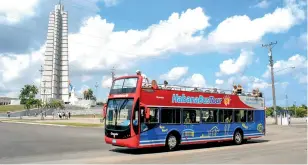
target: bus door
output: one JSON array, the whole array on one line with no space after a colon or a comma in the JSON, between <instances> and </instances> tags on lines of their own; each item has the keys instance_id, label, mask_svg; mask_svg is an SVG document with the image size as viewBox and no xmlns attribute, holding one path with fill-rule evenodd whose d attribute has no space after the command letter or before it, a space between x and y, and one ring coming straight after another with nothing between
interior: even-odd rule
<instances>
[{"instance_id":1,"label":"bus door","mask_svg":"<svg viewBox=\"0 0 308 165\"><path fill-rule=\"evenodd\" d=\"M157 132L161 130L158 128L159 124L158 119L159 121L159 109L157 108L148 107L144 106L141 106L140 111L140 133L141 131L140 137L141 141L151 141L151 143L155 143L158 137L159 137L157 133Z\"/></svg>"}]
</instances>

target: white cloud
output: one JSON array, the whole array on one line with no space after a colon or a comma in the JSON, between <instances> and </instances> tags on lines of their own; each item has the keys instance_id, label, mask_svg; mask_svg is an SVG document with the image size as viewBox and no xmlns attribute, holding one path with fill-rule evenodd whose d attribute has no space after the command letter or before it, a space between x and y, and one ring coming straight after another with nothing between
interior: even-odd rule
<instances>
[{"instance_id":1,"label":"white cloud","mask_svg":"<svg viewBox=\"0 0 308 165\"><path fill-rule=\"evenodd\" d=\"M302 84L307 84L307 80L308 82L307 78L308 80L307 73L306 74L304 73L299 73L295 75L295 78L298 79L299 83Z\"/></svg>"},{"instance_id":2,"label":"white cloud","mask_svg":"<svg viewBox=\"0 0 308 165\"><path fill-rule=\"evenodd\" d=\"M224 80L216 79L215 83L218 85L220 85L224 83Z\"/></svg>"},{"instance_id":3,"label":"white cloud","mask_svg":"<svg viewBox=\"0 0 308 165\"><path fill-rule=\"evenodd\" d=\"M86 82L92 79L94 77L90 76L84 75L81 77L81 81L84 82Z\"/></svg>"},{"instance_id":4,"label":"white cloud","mask_svg":"<svg viewBox=\"0 0 308 165\"><path fill-rule=\"evenodd\" d=\"M275 62L273 66L274 70L274 74L277 75L282 75L292 73L300 73L299 70L302 69L307 68L307 58L298 54L292 56L287 60L280 60ZM270 77L270 68L268 65L268 68L266 72L262 75L262 77L266 78ZM292 67L295 67L293 70Z\"/></svg>"},{"instance_id":5,"label":"white cloud","mask_svg":"<svg viewBox=\"0 0 308 165\"><path fill-rule=\"evenodd\" d=\"M173 68L167 73L160 76L161 79L172 80L170 81L175 81L179 79L183 76L188 72L188 67L175 67Z\"/></svg>"},{"instance_id":6,"label":"white cloud","mask_svg":"<svg viewBox=\"0 0 308 165\"><path fill-rule=\"evenodd\" d=\"M119 2L119 0L103 0L104 4L105 2L106 7L109 7L117 5Z\"/></svg>"},{"instance_id":7,"label":"white cloud","mask_svg":"<svg viewBox=\"0 0 308 165\"><path fill-rule=\"evenodd\" d=\"M256 18L252 20L246 15L242 16L233 16L228 18L219 24L215 30L209 34L209 41L216 44L231 44L251 42L256 42L260 41L265 34L270 33L279 33L284 32L288 30L293 26L305 20L305 12L302 5L296 4L294 0L286 0L285 3L286 6L283 8L278 8L272 13L266 14L260 18Z\"/></svg>"},{"instance_id":8,"label":"white cloud","mask_svg":"<svg viewBox=\"0 0 308 165\"><path fill-rule=\"evenodd\" d=\"M79 69L87 70L92 69L104 70L120 63L118 69L125 69L134 64L135 60L145 57L161 55L169 51L173 51L175 52L181 50L185 53L185 47L198 43L202 38L199 36L192 36L197 32L204 29L209 26L208 18L200 7L195 9L189 9L181 14L173 13L168 20L159 22L159 24L155 24L144 30L129 30L125 32L123 31L114 32L114 23L108 23L99 16L92 17L85 21L81 28L79 33L69 35L70 59L74 66L78 66ZM132 61L129 63L122 63L126 60Z\"/></svg>"},{"instance_id":9,"label":"white cloud","mask_svg":"<svg viewBox=\"0 0 308 165\"><path fill-rule=\"evenodd\" d=\"M102 88L110 88L112 84L112 77L110 76L103 76L102 79L101 84ZM114 77L117 77L126 76L129 74L125 73L123 74L119 74Z\"/></svg>"},{"instance_id":10,"label":"white cloud","mask_svg":"<svg viewBox=\"0 0 308 165\"><path fill-rule=\"evenodd\" d=\"M285 42L283 46L285 47L283 48L290 49L302 49L306 50L307 48L307 32L300 34L300 36L294 37L296 36L291 36L290 39Z\"/></svg>"},{"instance_id":11,"label":"white cloud","mask_svg":"<svg viewBox=\"0 0 308 165\"><path fill-rule=\"evenodd\" d=\"M263 0L261 1L253 7L264 8L262 9L267 8L268 8L270 4L267 0Z\"/></svg>"},{"instance_id":12,"label":"white cloud","mask_svg":"<svg viewBox=\"0 0 308 165\"><path fill-rule=\"evenodd\" d=\"M252 82L251 87L253 89L259 88L260 89L265 89L269 87L271 85L269 83L259 78L254 77Z\"/></svg>"},{"instance_id":13,"label":"white cloud","mask_svg":"<svg viewBox=\"0 0 308 165\"><path fill-rule=\"evenodd\" d=\"M20 77L22 76L26 76L28 78L36 76L40 76L36 74L33 73L39 73L37 72L32 72L26 73L31 75L25 75L21 72L32 70L35 66L36 71L37 71L41 68L39 68L39 64L43 62L43 58L42 54L44 53L45 49L45 45L44 45L37 51L35 51L30 54L17 54L19 55L13 54L0 54L0 70L3 70L2 75L2 81L5 83L15 80Z\"/></svg>"},{"instance_id":14,"label":"white cloud","mask_svg":"<svg viewBox=\"0 0 308 165\"><path fill-rule=\"evenodd\" d=\"M17 23L26 17L31 17L35 15L35 7L38 5L39 1L40 0L25 0L27 1L21 0L0 0L0 23Z\"/></svg>"},{"instance_id":15,"label":"white cloud","mask_svg":"<svg viewBox=\"0 0 308 165\"><path fill-rule=\"evenodd\" d=\"M202 88L206 87L206 81L203 75L196 73L194 74L190 77L183 80L181 81L184 83L180 83L185 85L187 86L196 87L204 87Z\"/></svg>"},{"instance_id":16,"label":"white cloud","mask_svg":"<svg viewBox=\"0 0 308 165\"><path fill-rule=\"evenodd\" d=\"M236 59L238 60L232 59L226 60L222 62L219 66L220 68L220 70L217 74L216 72L216 76L229 75L235 74L240 72L244 71L245 68L252 63L253 55L255 54L251 51L243 50L241 50L240 56Z\"/></svg>"},{"instance_id":17,"label":"white cloud","mask_svg":"<svg viewBox=\"0 0 308 165\"><path fill-rule=\"evenodd\" d=\"M102 88L110 88L112 84L112 77L110 76L103 76L102 81Z\"/></svg>"}]
</instances>

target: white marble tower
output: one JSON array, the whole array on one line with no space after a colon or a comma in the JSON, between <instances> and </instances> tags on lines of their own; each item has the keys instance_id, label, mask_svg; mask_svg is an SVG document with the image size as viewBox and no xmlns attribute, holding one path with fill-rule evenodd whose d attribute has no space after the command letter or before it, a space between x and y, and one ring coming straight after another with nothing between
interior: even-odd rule
<instances>
[{"instance_id":1,"label":"white marble tower","mask_svg":"<svg viewBox=\"0 0 308 165\"><path fill-rule=\"evenodd\" d=\"M68 102L69 96L69 73L68 50L68 14L64 10L64 6L59 2L55 7L54 11L50 12L49 18L47 38L47 43L45 52L45 56L42 75L40 88L41 87L40 94L41 92L41 97L44 102L53 99L59 99L65 101L63 102Z\"/></svg>"}]
</instances>

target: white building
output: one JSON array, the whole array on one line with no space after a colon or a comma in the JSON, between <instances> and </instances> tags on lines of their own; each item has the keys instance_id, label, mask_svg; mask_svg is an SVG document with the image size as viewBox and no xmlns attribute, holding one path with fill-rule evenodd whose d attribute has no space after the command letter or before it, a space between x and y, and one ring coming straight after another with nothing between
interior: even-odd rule
<instances>
[{"instance_id":1,"label":"white building","mask_svg":"<svg viewBox=\"0 0 308 165\"><path fill-rule=\"evenodd\" d=\"M0 96L0 105L20 105L20 100L17 98L13 98L2 96Z\"/></svg>"},{"instance_id":2,"label":"white building","mask_svg":"<svg viewBox=\"0 0 308 165\"><path fill-rule=\"evenodd\" d=\"M55 6L55 11L50 12L49 19L47 38L47 43L45 52L45 56L41 81L40 88L41 99L45 102L51 99L60 99L64 101L64 102L68 102L69 98L69 74L68 51L68 14L64 10L64 6L60 3Z\"/></svg>"}]
</instances>

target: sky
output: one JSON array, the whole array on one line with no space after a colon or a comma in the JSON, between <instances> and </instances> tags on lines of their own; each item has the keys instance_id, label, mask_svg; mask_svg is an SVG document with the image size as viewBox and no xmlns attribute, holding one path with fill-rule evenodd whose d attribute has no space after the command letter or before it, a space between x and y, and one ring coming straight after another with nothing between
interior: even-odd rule
<instances>
[{"instance_id":1,"label":"sky","mask_svg":"<svg viewBox=\"0 0 308 165\"><path fill-rule=\"evenodd\" d=\"M193 86L231 90L233 84L241 84L246 92L250 92L256 88L263 92L267 106L272 106L271 80L269 66L268 49L261 45L278 41L272 50L274 65L276 96L277 105L284 106L295 103L298 104L307 104L307 0L238 0L228 1L224 0L206 1L176 0L157 0L153 1L131 0L62 0L65 9L68 13L69 43L69 55L70 79L76 94L81 96L83 90L92 88L98 99L104 101L110 89L111 83L111 68L115 68L116 77L124 75L134 75L136 70L140 70L151 80L156 79L160 84L165 80L174 85ZM40 85L40 66L43 65L45 45L47 34L48 16L59 0L29 0L25 1L15 0L0 0L0 96L17 97L21 88L26 84ZM97 83L99 88L94 88Z\"/></svg>"}]
</instances>

